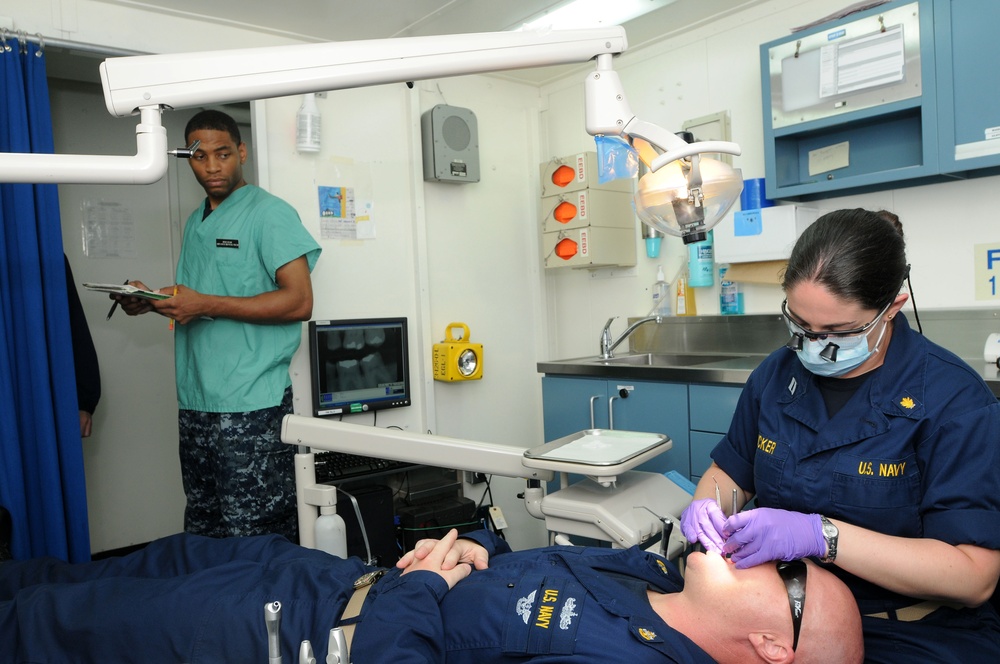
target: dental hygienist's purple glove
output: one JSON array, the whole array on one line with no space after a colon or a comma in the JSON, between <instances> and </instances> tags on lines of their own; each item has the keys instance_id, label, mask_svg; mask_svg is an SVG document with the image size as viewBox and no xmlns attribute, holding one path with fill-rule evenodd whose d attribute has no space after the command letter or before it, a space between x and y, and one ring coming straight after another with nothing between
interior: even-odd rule
<instances>
[{"instance_id":1,"label":"dental hygienist's purple glove","mask_svg":"<svg viewBox=\"0 0 1000 664\"><path fill-rule=\"evenodd\" d=\"M818 514L809 514L769 508L759 508L741 512L727 519L722 532L726 539L723 550L740 570L771 561L782 560L787 561L805 557L826 555L826 541L822 533L822 523Z\"/></svg>"},{"instance_id":2,"label":"dental hygienist's purple glove","mask_svg":"<svg viewBox=\"0 0 1000 664\"><path fill-rule=\"evenodd\" d=\"M681 516L681 530L684 536L692 543L701 543L707 551L721 554L724 542L723 529L727 519L714 499L701 499L692 502L684 511Z\"/></svg>"}]
</instances>

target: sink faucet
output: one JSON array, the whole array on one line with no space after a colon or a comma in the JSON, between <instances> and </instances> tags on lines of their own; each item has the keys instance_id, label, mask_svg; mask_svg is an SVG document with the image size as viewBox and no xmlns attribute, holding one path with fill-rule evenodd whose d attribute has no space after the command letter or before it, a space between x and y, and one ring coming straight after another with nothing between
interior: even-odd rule
<instances>
[{"instance_id":1,"label":"sink faucet","mask_svg":"<svg viewBox=\"0 0 1000 664\"><path fill-rule=\"evenodd\" d=\"M602 331L600 341L600 355L602 359L608 359L612 358L614 349L630 336L638 327L648 322L656 322L658 325L662 319L658 316L648 316L633 323L619 336L617 340L612 341L612 336L610 330L611 325L617 317L612 317L608 319Z\"/></svg>"}]
</instances>

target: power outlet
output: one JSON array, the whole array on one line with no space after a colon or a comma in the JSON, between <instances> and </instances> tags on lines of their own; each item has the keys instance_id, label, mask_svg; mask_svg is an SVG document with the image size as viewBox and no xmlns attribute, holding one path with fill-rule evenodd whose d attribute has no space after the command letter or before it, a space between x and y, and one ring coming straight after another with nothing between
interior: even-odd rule
<instances>
[{"instance_id":1,"label":"power outlet","mask_svg":"<svg viewBox=\"0 0 1000 664\"><path fill-rule=\"evenodd\" d=\"M464 481L469 484L472 485L478 484L486 482L486 474L484 473L468 471L465 471L464 476Z\"/></svg>"}]
</instances>

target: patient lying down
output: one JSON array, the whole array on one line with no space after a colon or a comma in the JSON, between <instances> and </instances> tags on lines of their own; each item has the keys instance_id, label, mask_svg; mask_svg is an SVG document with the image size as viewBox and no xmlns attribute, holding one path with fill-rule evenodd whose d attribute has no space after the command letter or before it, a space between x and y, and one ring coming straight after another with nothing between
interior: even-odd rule
<instances>
[{"instance_id":1,"label":"patient lying down","mask_svg":"<svg viewBox=\"0 0 1000 664\"><path fill-rule=\"evenodd\" d=\"M622 550L575 547L552 547L516 552L486 530L457 537L453 530L442 541L424 540L370 588L350 650L354 664L389 662L545 662L821 662L831 664L863 661L860 620L852 595L832 574L811 563L787 566L780 572L773 563L740 571L716 554L690 554L684 581L671 563L637 548ZM277 536L223 539L178 535L155 541L143 550L122 558L72 566L52 559L0 563L0 662L262 662L268 655L263 605L274 600L282 602L282 654L285 662L296 663L300 640L310 639L323 662L328 631L339 620L357 579L370 570L355 558L343 560L292 544ZM799 627L794 626L792 605L799 607Z\"/></svg>"}]
</instances>

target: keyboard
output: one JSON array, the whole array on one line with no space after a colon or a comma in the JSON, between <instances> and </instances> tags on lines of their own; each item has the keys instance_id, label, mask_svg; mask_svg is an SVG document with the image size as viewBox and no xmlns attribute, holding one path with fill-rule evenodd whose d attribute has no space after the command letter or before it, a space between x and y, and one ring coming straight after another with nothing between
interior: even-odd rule
<instances>
[{"instance_id":1,"label":"keyboard","mask_svg":"<svg viewBox=\"0 0 1000 664\"><path fill-rule=\"evenodd\" d=\"M383 474L410 469L418 464L332 451L315 451L315 474L317 483L334 483L379 474Z\"/></svg>"}]
</instances>

